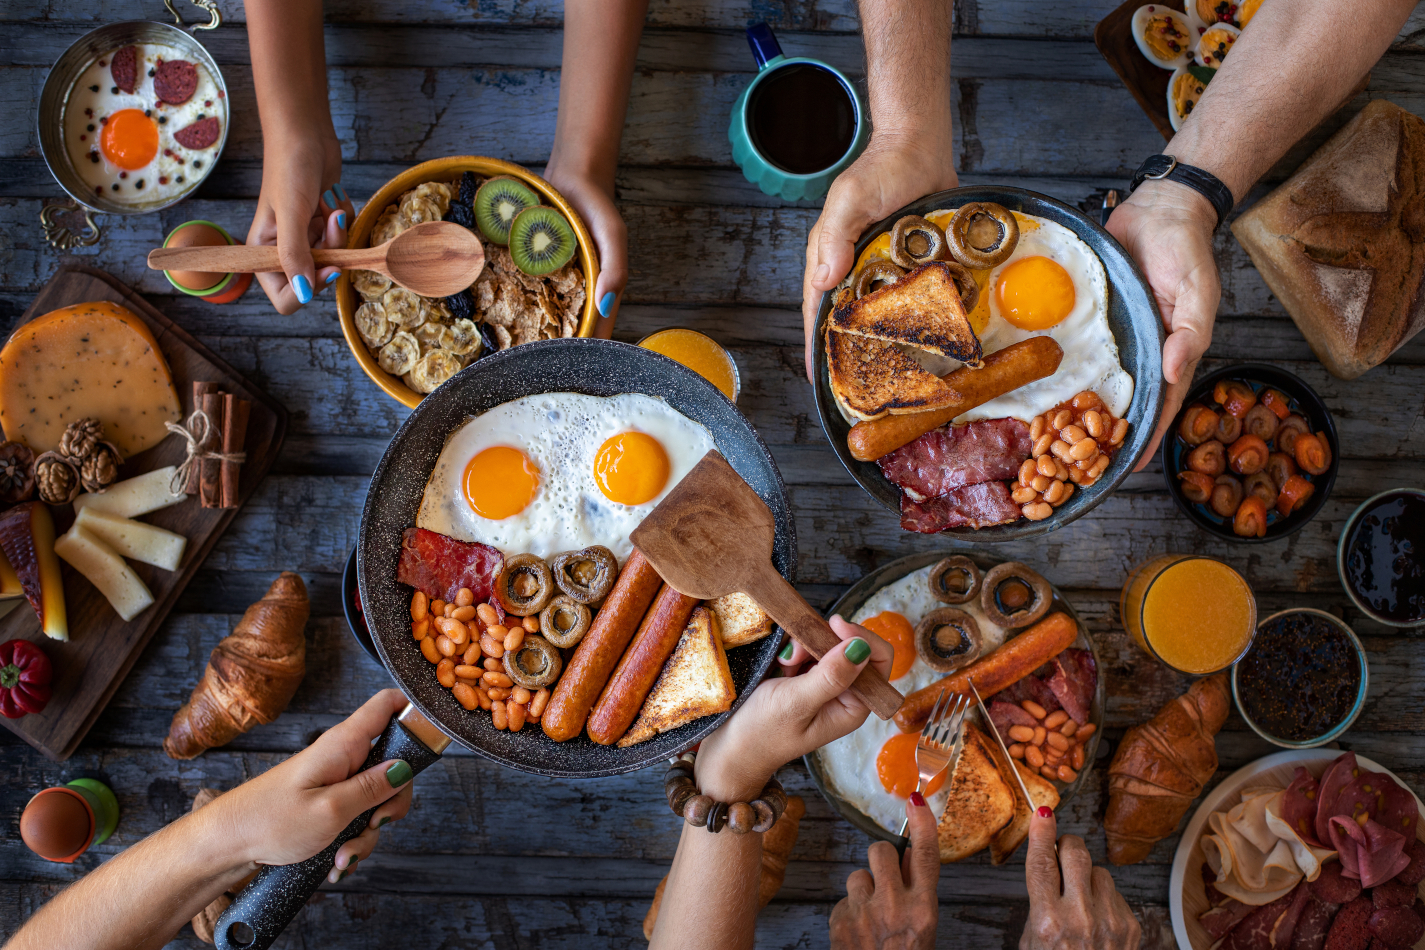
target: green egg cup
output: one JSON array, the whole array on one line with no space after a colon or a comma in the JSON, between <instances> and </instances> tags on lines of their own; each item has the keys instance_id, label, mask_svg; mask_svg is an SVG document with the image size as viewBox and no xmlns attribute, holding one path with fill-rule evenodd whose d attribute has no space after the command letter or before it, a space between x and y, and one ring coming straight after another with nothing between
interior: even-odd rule
<instances>
[{"instance_id":1,"label":"green egg cup","mask_svg":"<svg viewBox=\"0 0 1425 950\"><path fill-rule=\"evenodd\" d=\"M187 295L203 298L218 295L230 287L239 275L235 273L228 273L224 279L212 287L202 290L194 290L183 286L174 280L169 271L164 271L164 276L174 288ZM196 219L184 223L173 229L166 237L163 246L167 247L176 234L185 227L196 224L209 226L221 233L227 242L231 246L237 243L229 233L220 225L214 222L200 219Z\"/></svg>"},{"instance_id":2,"label":"green egg cup","mask_svg":"<svg viewBox=\"0 0 1425 950\"><path fill-rule=\"evenodd\" d=\"M116 828L119 818L119 808L115 795L109 787L98 780L87 778L80 778L67 783L66 787L78 793L89 805L94 815L95 823L95 833L88 847L100 844L109 838Z\"/></svg>"}]
</instances>

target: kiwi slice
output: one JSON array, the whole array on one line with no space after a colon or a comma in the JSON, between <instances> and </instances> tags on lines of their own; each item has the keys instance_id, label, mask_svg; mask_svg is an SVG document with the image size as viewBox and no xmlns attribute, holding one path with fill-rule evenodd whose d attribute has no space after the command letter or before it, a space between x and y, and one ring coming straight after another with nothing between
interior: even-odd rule
<instances>
[{"instance_id":1,"label":"kiwi slice","mask_svg":"<svg viewBox=\"0 0 1425 950\"><path fill-rule=\"evenodd\" d=\"M508 245L513 221L521 211L539 205L539 197L522 182L506 175L487 179L476 192L474 202L474 215L479 229L486 239L500 245Z\"/></svg>"},{"instance_id":2,"label":"kiwi slice","mask_svg":"<svg viewBox=\"0 0 1425 950\"><path fill-rule=\"evenodd\" d=\"M558 210L546 206L536 206L522 211L516 216L509 233L509 248L514 264L530 276L541 276L552 273L565 265L574 255L576 248L576 237L569 223Z\"/></svg>"}]
</instances>

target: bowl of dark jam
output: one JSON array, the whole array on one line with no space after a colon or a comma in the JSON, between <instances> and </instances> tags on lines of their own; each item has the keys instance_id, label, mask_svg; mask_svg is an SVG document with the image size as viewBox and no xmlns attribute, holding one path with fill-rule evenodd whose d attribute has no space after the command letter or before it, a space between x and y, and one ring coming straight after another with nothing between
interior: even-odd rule
<instances>
[{"instance_id":1,"label":"bowl of dark jam","mask_svg":"<svg viewBox=\"0 0 1425 950\"><path fill-rule=\"evenodd\" d=\"M1355 605L1370 618L1392 627L1412 627L1425 625L1425 490L1398 488L1378 494L1362 503L1349 518L1338 540L1337 565L1343 586Z\"/></svg>"},{"instance_id":2,"label":"bowl of dark jam","mask_svg":"<svg viewBox=\"0 0 1425 950\"><path fill-rule=\"evenodd\" d=\"M1297 608L1278 612L1260 621L1251 649L1232 669L1232 688L1237 709L1249 726L1261 737L1283 748L1298 749L1317 747L1339 738L1360 714L1368 689L1368 664L1362 645L1350 627L1329 613L1311 608Z\"/></svg>"}]
</instances>

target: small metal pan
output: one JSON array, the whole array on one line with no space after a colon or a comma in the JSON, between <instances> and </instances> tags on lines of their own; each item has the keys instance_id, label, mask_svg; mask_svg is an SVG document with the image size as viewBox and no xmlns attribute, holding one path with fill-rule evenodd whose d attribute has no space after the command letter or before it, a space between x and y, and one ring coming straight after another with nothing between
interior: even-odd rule
<instances>
[{"instance_id":1,"label":"small metal pan","mask_svg":"<svg viewBox=\"0 0 1425 950\"><path fill-rule=\"evenodd\" d=\"M464 710L438 682L410 633L410 588L395 581L403 530L413 525L426 482L450 433L467 418L514 399L549 392L575 392L603 397L632 392L656 396L709 431L718 450L768 505L777 525L772 561L783 576L794 580L797 554L794 527L783 481L770 453L748 421L719 390L692 371L663 356L629 344L593 339L563 339L524 344L477 361L421 401L391 441L371 481L358 537L356 570L363 613L382 661L411 703L374 745L365 767L399 756L418 772L434 763L452 740L491 760L522 770L557 777L600 777L636 770L669 758L707 737L730 713L701 719L627 749L595 744L585 736L563 743L552 742L536 725L515 733L494 730L489 713ZM364 830L369 813L358 817L326 850L300 864L262 869L219 920L215 935L218 948L266 950L326 878L339 845ZM727 653L736 692L734 711L767 672L781 643L775 634Z\"/></svg>"}]
</instances>

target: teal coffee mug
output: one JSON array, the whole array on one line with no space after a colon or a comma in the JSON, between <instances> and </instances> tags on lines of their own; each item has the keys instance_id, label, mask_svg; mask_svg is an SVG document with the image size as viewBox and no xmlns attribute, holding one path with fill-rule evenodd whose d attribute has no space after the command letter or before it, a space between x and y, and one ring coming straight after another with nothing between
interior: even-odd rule
<instances>
[{"instance_id":1,"label":"teal coffee mug","mask_svg":"<svg viewBox=\"0 0 1425 950\"><path fill-rule=\"evenodd\" d=\"M870 135L866 103L852 82L834 67L815 59L784 56L771 29L763 22L747 28L747 37L760 71L735 102L728 134L734 158L747 180L757 184L764 193L787 200L818 199L826 194L833 179L861 154Z\"/></svg>"}]
</instances>

